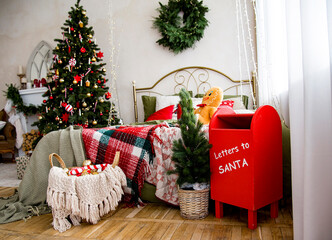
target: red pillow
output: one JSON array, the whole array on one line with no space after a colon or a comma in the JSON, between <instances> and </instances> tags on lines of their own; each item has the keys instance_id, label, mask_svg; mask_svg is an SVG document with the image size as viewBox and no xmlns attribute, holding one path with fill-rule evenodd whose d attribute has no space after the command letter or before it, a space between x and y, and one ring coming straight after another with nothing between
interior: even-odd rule
<instances>
[{"instance_id":1,"label":"red pillow","mask_svg":"<svg viewBox=\"0 0 332 240\"><path fill-rule=\"evenodd\" d=\"M180 119L182 114L182 109L180 103L179 105L178 103L176 112L177 114L177 119Z\"/></svg>"},{"instance_id":2,"label":"red pillow","mask_svg":"<svg viewBox=\"0 0 332 240\"><path fill-rule=\"evenodd\" d=\"M219 105L222 106L226 106L232 108L233 108L234 102L233 100L226 100L222 101L223 102Z\"/></svg>"},{"instance_id":3,"label":"red pillow","mask_svg":"<svg viewBox=\"0 0 332 240\"><path fill-rule=\"evenodd\" d=\"M146 120L146 121L159 120L168 120L172 119L172 117L174 105L171 105L169 106L159 110L156 112L150 115Z\"/></svg>"}]
</instances>

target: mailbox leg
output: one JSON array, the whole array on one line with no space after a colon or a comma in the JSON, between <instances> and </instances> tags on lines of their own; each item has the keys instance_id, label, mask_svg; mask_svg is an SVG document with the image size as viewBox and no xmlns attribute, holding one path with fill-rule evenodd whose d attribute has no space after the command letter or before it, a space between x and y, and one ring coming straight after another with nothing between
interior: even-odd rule
<instances>
[{"instance_id":1,"label":"mailbox leg","mask_svg":"<svg viewBox=\"0 0 332 240\"><path fill-rule=\"evenodd\" d=\"M276 202L271 203L270 208L270 214L271 218L277 218L278 216L278 201L274 201Z\"/></svg>"},{"instance_id":2,"label":"mailbox leg","mask_svg":"<svg viewBox=\"0 0 332 240\"><path fill-rule=\"evenodd\" d=\"M215 212L216 218L223 218L223 203L216 200L215 203Z\"/></svg>"},{"instance_id":3,"label":"mailbox leg","mask_svg":"<svg viewBox=\"0 0 332 240\"><path fill-rule=\"evenodd\" d=\"M256 211L248 210L248 228L253 230L257 228L257 209Z\"/></svg>"}]
</instances>

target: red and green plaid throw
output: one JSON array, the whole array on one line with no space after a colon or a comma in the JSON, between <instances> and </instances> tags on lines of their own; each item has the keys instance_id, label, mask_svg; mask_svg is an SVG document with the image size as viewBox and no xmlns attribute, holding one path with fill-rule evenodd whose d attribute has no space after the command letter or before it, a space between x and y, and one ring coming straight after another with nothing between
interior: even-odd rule
<instances>
[{"instance_id":1,"label":"red and green plaid throw","mask_svg":"<svg viewBox=\"0 0 332 240\"><path fill-rule=\"evenodd\" d=\"M154 130L162 124L157 125L143 126L122 126L97 129L83 129L82 135L87 156L94 164L108 163L112 163L115 155L116 151L120 151L120 157L119 166L123 171L127 178L127 189L125 189L125 196L124 201L129 202L140 203L140 196L146 174L150 172L149 163L153 161L153 144Z\"/></svg>"}]
</instances>

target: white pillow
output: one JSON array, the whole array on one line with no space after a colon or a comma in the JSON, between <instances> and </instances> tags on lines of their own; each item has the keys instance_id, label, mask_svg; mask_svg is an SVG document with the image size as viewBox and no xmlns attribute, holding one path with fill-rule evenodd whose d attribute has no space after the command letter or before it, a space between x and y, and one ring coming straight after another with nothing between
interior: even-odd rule
<instances>
[{"instance_id":1,"label":"white pillow","mask_svg":"<svg viewBox=\"0 0 332 240\"><path fill-rule=\"evenodd\" d=\"M180 97L178 96L156 96L156 111L157 111L166 107L171 106L169 105L174 105L176 107L180 100Z\"/></svg>"},{"instance_id":2,"label":"white pillow","mask_svg":"<svg viewBox=\"0 0 332 240\"><path fill-rule=\"evenodd\" d=\"M247 114L250 113L248 114L255 113L255 111L254 110L240 109L239 110L235 110L233 111L237 114Z\"/></svg>"},{"instance_id":3,"label":"white pillow","mask_svg":"<svg viewBox=\"0 0 332 240\"><path fill-rule=\"evenodd\" d=\"M156 111L157 111L166 107L171 106L169 105L174 105L174 108L175 110L180 100L180 97L178 96L156 96ZM173 113L172 118L173 120L177 120L177 114L175 113Z\"/></svg>"},{"instance_id":4,"label":"white pillow","mask_svg":"<svg viewBox=\"0 0 332 240\"><path fill-rule=\"evenodd\" d=\"M192 98L193 105L194 109L196 109L198 104L201 104L202 102L202 98Z\"/></svg>"},{"instance_id":5,"label":"white pillow","mask_svg":"<svg viewBox=\"0 0 332 240\"><path fill-rule=\"evenodd\" d=\"M234 101L233 110L245 110L246 108L243 103L241 97L241 96L237 97L236 97L224 99L222 100L230 100Z\"/></svg>"},{"instance_id":6,"label":"white pillow","mask_svg":"<svg viewBox=\"0 0 332 240\"><path fill-rule=\"evenodd\" d=\"M2 130L2 127L3 129L6 124L6 122L4 121L0 121L0 130Z\"/></svg>"}]
</instances>

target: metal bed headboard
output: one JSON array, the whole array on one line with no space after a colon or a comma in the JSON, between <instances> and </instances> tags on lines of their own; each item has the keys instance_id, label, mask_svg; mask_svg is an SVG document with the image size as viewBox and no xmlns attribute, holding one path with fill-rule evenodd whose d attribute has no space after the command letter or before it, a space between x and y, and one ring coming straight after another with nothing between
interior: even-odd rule
<instances>
[{"instance_id":1,"label":"metal bed headboard","mask_svg":"<svg viewBox=\"0 0 332 240\"><path fill-rule=\"evenodd\" d=\"M135 117L135 122L138 122L138 117L137 94L146 93L157 95L164 95L154 89L166 79L172 79L174 87L173 88L173 94L179 93L180 89L184 87L187 91L192 90L194 94L204 93L211 88L210 73L213 73L223 77L223 78L228 80L233 84L222 91L226 92L231 89L235 88L238 95L239 88L245 85L249 85L251 89L253 101L253 108L256 108L255 104L256 100L256 75L253 73L250 80L234 80L224 73L214 69L206 67L198 66L190 66L177 69L165 75L153 84L151 87L137 88L135 81L132 82L133 86L134 109Z\"/></svg>"}]
</instances>

